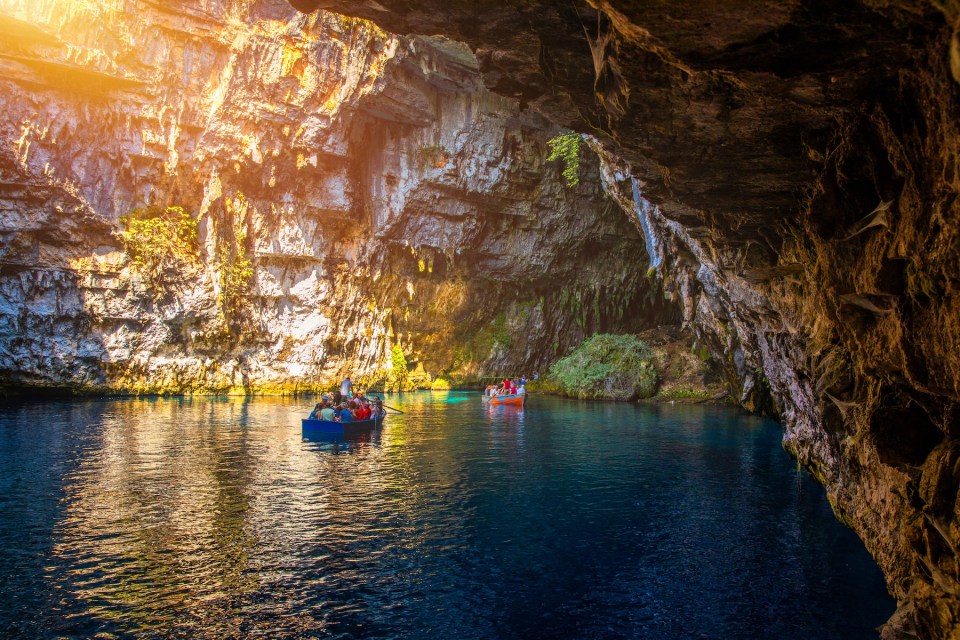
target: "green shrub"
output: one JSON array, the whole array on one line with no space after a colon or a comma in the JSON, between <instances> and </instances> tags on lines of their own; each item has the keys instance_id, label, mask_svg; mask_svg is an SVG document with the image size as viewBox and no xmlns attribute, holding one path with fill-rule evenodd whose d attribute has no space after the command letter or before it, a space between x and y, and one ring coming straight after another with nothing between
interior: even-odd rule
<instances>
[{"instance_id":1,"label":"green shrub","mask_svg":"<svg viewBox=\"0 0 960 640\"><path fill-rule=\"evenodd\" d=\"M546 390L584 399L598 399L631 400L653 396L656 391L658 376L652 360L652 353L646 344L631 335L598 334L586 340L569 355L555 362L542 386Z\"/></svg>"},{"instance_id":2,"label":"green shrub","mask_svg":"<svg viewBox=\"0 0 960 640\"><path fill-rule=\"evenodd\" d=\"M581 135L571 131L563 131L547 142L552 150L546 161L562 160L564 164L563 176L567 185L573 188L579 184L579 168Z\"/></svg>"},{"instance_id":3,"label":"green shrub","mask_svg":"<svg viewBox=\"0 0 960 640\"><path fill-rule=\"evenodd\" d=\"M120 223L123 229L119 234L126 251L132 260L132 267L145 278L149 287L156 290L161 290L176 278L185 267L199 265L198 222L180 206L139 208L120 217Z\"/></svg>"},{"instance_id":4,"label":"green shrub","mask_svg":"<svg viewBox=\"0 0 960 640\"><path fill-rule=\"evenodd\" d=\"M412 387L409 378L408 366L403 349L400 345L394 345L391 350L391 362L392 368L389 373L386 387L390 390L399 391L410 390Z\"/></svg>"},{"instance_id":5,"label":"green shrub","mask_svg":"<svg viewBox=\"0 0 960 640\"><path fill-rule=\"evenodd\" d=\"M435 390L449 390L453 388L453 383L448 379L442 376L436 376L430 384L430 389Z\"/></svg>"}]
</instances>

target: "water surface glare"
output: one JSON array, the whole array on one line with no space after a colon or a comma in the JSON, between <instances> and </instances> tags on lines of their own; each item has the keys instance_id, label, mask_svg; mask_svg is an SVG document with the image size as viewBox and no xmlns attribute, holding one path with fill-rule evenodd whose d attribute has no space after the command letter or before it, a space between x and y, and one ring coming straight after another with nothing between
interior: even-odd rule
<instances>
[{"instance_id":1,"label":"water surface glare","mask_svg":"<svg viewBox=\"0 0 960 640\"><path fill-rule=\"evenodd\" d=\"M535 396L526 410L483 407L478 394L425 392L387 397L387 403L407 413L391 416L380 433L346 441L302 440L296 399L149 399L30 403L5 406L0 421L0 638L458 638L841 639L872 638L894 608L879 571L855 535L834 519L821 488L801 473L781 448L779 425L727 408L589 403Z\"/></svg>"}]
</instances>

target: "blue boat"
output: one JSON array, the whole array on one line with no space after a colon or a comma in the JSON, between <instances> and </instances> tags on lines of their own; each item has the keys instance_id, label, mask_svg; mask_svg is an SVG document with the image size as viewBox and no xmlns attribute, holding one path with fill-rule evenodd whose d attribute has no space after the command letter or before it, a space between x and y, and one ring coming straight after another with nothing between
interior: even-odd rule
<instances>
[{"instance_id":1,"label":"blue boat","mask_svg":"<svg viewBox=\"0 0 960 640\"><path fill-rule=\"evenodd\" d=\"M366 433L378 428L382 425L384 417L379 418L359 421L339 422L323 420L309 419L302 419L302 433L305 437L312 434L339 434L348 435Z\"/></svg>"}]
</instances>

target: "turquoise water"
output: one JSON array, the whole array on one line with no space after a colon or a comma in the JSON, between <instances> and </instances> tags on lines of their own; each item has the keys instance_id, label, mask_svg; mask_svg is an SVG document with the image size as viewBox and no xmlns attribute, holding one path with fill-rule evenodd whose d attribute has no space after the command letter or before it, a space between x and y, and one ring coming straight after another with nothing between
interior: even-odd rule
<instances>
[{"instance_id":1,"label":"turquoise water","mask_svg":"<svg viewBox=\"0 0 960 640\"><path fill-rule=\"evenodd\" d=\"M834 519L820 487L802 474L780 447L778 425L728 408L590 403L534 396L525 410L482 406L479 394L425 392L387 397L387 404L407 412L390 416L381 432L347 441L303 441L297 421L305 413L294 400L168 399L82 401L6 406L0 422L0 636L31 638L315 638L871 638L894 609L879 571L854 535Z\"/></svg>"}]
</instances>

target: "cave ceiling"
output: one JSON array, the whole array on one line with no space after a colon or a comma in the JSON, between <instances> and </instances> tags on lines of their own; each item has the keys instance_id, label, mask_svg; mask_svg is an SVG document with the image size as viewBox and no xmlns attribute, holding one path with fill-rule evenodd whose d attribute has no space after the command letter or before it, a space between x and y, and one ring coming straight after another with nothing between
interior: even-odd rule
<instances>
[{"instance_id":1,"label":"cave ceiling","mask_svg":"<svg viewBox=\"0 0 960 640\"><path fill-rule=\"evenodd\" d=\"M849 114L865 110L943 21L932 7L875 9L858 3L701 1L697 2L460 2L418 1L350 2L298 0L292 3L299 10L325 9L371 19L393 33L439 34L468 43L476 52L487 86L545 114L561 125L598 136L632 166L645 183L645 194L678 220L717 215L740 234L794 214L838 124Z\"/></svg>"}]
</instances>

